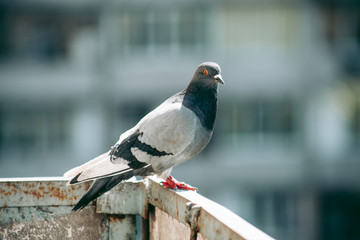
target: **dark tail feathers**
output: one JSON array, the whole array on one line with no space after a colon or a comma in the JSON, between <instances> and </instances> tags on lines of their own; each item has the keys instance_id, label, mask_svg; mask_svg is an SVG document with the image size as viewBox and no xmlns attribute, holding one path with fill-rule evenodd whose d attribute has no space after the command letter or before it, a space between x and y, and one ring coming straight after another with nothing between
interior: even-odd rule
<instances>
[{"instance_id":1,"label":"dark tail feathers","mask_svg":"<svg viewBox=\"0 0 360 240\"><path fill-rule=\"evenodd\" d=\"M110 190L123 180L129 179L129 178L133 176L133 172L132 171L124 174L119 175L95 180L91 187L87 192L80 200L72 210L73 211L81 210L82 209L86 206L93 200Z\"/></svg>"}]
</instances>

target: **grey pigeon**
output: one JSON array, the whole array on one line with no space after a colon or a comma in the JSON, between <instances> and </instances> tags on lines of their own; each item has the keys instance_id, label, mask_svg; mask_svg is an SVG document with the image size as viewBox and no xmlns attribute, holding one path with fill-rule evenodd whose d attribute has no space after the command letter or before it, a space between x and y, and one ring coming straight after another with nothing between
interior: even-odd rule
<instances>
[{"instance_id":1,"label":"grey pigeon","mask_svg":"<svg viewBox=\"0 0 360 240\"><path fill-rule=\"evenodd\" d=\"M208 143L212 135L217 109L217 95L218 83L224 84L219 65L212 62L205 62L198 66L188 86L182 91L172 96L140 120L137 125L122 134L114 146L107 152L80 166L70 170L63 175L72 179L66 184L71 185L91 180L95 180L91 187L72 210L75 211L83 208L90 202L111 189L119 183L134 176L147 176L156 174L167 180L162 185L167 188L192 190L195 189L183 183L178 182L169 175L174 166L191 158L203 150Z\"/></svg>"}]
</instances>

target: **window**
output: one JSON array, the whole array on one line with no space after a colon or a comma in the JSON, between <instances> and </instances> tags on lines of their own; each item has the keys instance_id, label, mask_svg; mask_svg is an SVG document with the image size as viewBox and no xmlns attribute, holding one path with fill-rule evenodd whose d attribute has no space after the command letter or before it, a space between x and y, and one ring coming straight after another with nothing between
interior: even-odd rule
<instances>
[{"instance_id":1,"label":"window","mask_svg":"<svg viewBox=\"0 0 360 240\"><path fill-rule=\"evenodd\" d=\"M128 38L126 42L131 46L135 47L139 47L147 45L149 42L149 28L147 20L147 16L145 11L141 11L137 12L131 12L126 16L128 16L127 23L128 23L125 30L128 30L124 33L125 39L126 37Z\"/></svg>"},{"instance_id":2,"label":"window","mask_svg":"<svg viewBox=\"0 0 360 240\"><path fill-rule=\"evenodd\" d=\"M69 131L68 126L69 124L68 115L65 110L51 109L38 109L0 108L0 151L1 155L14 154L23 156L23 158L27 158L30 153L39 154L54 150L64 150L69 138Z\"/></svg>"},{"instance_id":3,"label":"window","mask_svg":"<svg viewBox=\"0 0 360 240\"><path fill-rule=\"evenodd\" d=\"M174 40L172 34L172 19L170 14L168 13L158 13L153 16L154 17L153 24L153 41L155 45L170 45Z\"/></svg>"},{"instance_id":4,"label":"window","mask_svg":"<svg viewBox=\"0 0 360 240\"><path fill-rule=\"evenodd\" d=\"M298 201L295 195L290 193L282 192L262 192L260 193L255 193L253 196L254 207L255 225L266 232L275 237L281 239L290 239L294 235L294 231L297 223L296 215Z\"/></svg>"},{"instance_id":5,"label":"window","mask_svg":"<svg viewBox=\"0 0 360 240\"><path fill-rule=\"evenodd\" d=\"M273 100L269 101L263 100L255 100L237 101L225 104L232 107L227 107L225 111L226 119L224 119L226 123L226 128L229 133L248 134L256 134L261 133L265 134L269 133L282 134L291 134L294 130L294 104L290 101L285 99L281 100Z\"/></svg>"},{"instance_id":6,"label":"window","mask_svg":"<svg viewBox=\"0 0 360 240\"><path fill-rule=\"evenodd\" d=\"M192 49L206 44L206 37L204 37L206 33L206 17L202 12L192 9L184 9L167 11L163 9L150 9L146 10L142 9L129 9L119 14L119 23L117 27L118 28L120 45L119 43L116 47L120 47L120 52L123 53L142 51L154 52L155 49L157 54L162 51L170 52L174 49Z\"/></svg>"},{"instance_id":7,"label":"window","mask_svg":"<svg viewBox=\"0 0 360 240\"><path fill-rule=\"evenodd\" d=\"M71 13L62 11L61 9L33 8L28 9L5 5L0 11L0 33L1 37L0 42L0 57L12 59L34 59L47 62L67 57L73 36L74 36L82 29L96 26L96 17L91 13L82 12Z\"/></svg>"},{"instance_id":8,"label":"window","mask_svg":"<svg viewBox=\"0 0 360 240\"><path fill-rule=\"evenodd\" d=\"M179 42L183 45L185 46L190 45L195 45L196 43L201 41L206 43L206 38L203 36L206 36L206 24L201 21L205 21L205 16L203 16L200 12L196 13L195 11L184 11L180 13L179 30Z\"/></svg>"}]
</instances>

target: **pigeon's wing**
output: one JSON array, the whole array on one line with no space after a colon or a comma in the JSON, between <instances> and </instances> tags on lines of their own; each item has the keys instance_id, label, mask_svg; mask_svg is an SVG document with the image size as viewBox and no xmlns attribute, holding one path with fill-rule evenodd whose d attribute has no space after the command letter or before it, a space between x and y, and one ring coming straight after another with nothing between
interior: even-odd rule
<instances>
[{"instance_id":1,"label":"pigeon's wing","mask_svg":"<svg viewBox=\"0 0 360 240\"><path fill-rule=\"evenodd\" d=\"M145 170L150 171L155 171L159 169L171 167L171 159L183 151L189 144L194 137L196 122L196 116L188 109L182 106L181 102L175 102L167 101L147 115L133 128L121 135L119 140L110 151L81 166L74 170L68 171L72 173L73 179L69 181L69 185L91 180L110 177L123 174L127 175L131 172L130 177L139 173L146 175Z\"/></svg>"},{"instance_id":2,"label":"pigeon's wing","mask_svg":"<svg viewBox=\"0 0 360 240\"><path fill-rule=\"evenodd\" d=\"M156 170L163 170L174 165L170 160L184 151L194 138L198 119L194 113L179 102L166 101L165 103L160 106L141 120L137 126L137 130L134 134L138 134L137 143L130 148L132 156L139 161L149 164ZM117 158L113 161L116 162Z\"/></svg>"}]
</instances>

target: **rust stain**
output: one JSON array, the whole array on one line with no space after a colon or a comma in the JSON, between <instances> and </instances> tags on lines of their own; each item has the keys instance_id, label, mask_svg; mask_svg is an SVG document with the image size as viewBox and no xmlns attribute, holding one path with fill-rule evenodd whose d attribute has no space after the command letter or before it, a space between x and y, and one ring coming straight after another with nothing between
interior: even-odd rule
<instances>
[{"instance_id":1,"label":"rust stain","mask_svg":"<svg viewBox=\"0 0 360 240\"><path fill-rule=\"evenodd\" d=\"M13 183L9 182L8 182L4 185L8 188L17 188L17 185Z\"/></svg>"},{"instance_id":2,"label":"rust stain","mask_svg":"<svg viewBox=\"0 0 360 240\"><path fill-rule=\"evenodd\" d=\"M178 200L176 197L176 218L179 219L179 211L178 206L179 208Z\"/></svg>"},{"instance_id":3,"label":"rust stain","mask_svg":"<svg viewBox=\"0 0 360 240\"><path fill-rule=\"evenodd\" d=\"M62 190L63 191L59 191L61 190L53 187L51 188L51 192L50 196L53 197L55 197L59 199L61 201L62 201L66 200L68 196L67 197L66 191Z\"/></svg>"},{"instance_id":4,"label":"rust stain","mask_svg":"<svg viewBox=\"0 0 360 240\"><path fill-rule=\"evenodd\" d=\"M119 216L110 216L109 219L110 223L119 222L125 220L125 217L121 215L117 215Z\"/></svg>"},{"instance_id":5,"label":"rust stain","mask_svg":"<svg viewBox=\"0 0 360 240\"><path fill-rule=\"evenodd\" d=\"M4 195L6 198L7 196L12 195L13 191L9 191L1 190L0 193L2 196L3 194L2 199Z\"/></svg>"},{"instance_id":6,"label":"rust stain","mask_svg":"<svg viewBox=\"0 0 360 240\"><path fill-rule=\"evenodd\" d=\"M69 187L73 190L79 190L84 188L85 192L86 191L90 188L91 184L91 182L87 182L86 181L85 186L81 184L79 185L73 185Z\"/></svg>"},{"instance_id":7,"label":"rust stain","mask_svg":"<svg viewBox=\"0 0 360 240\"><path fill-rule=\"evenodd\" d=\"M0 189L0 195L1 199L5 198L12 195L19 195L22 199L22 195L28 195L38 200L44 198L53 197L59 199L60 201L71 200L69 201L77 200L79 196L75 196L72 192L78 190L87 190L91 187L91 183L87 183L84 185L78 185L67 188L65 186L60 188L55 187L52 182L44 182L39 184L39 182L28 183L26 182L18 183L6 182L3 189Z\"/></svg>"},{"instance_id":8,"label":"rust stain","mask_svg":"<svg viewBox=\"0 0 360 240\"><path fill-rule=\"evenodd\" d=\"M200 227L199 220L202 212L200 208L200 211L198 213L197 218L196 231L199 232L200 232Z\"/></svg>"},{"instance_id":9,"label":"rust stain","mask_svg":"<svg viewBox=\"0 0 360 240\"><path fill-rule=\"evenodd\" d=\"M4 195L5 197L10 195L12 194L16 194L18 190L17 188L18 188L16 184L8 182L6 183L5 184L5 185L8 190L8 191L3 190L3 189L0 190L0 194Z\"/></svg>"}]
</instances>

